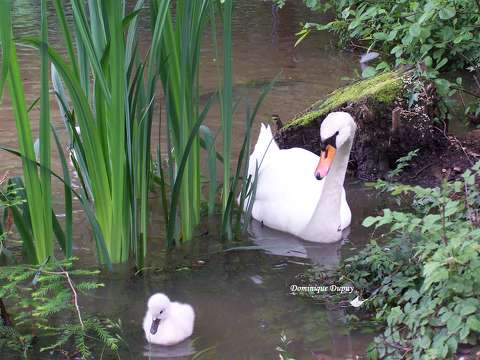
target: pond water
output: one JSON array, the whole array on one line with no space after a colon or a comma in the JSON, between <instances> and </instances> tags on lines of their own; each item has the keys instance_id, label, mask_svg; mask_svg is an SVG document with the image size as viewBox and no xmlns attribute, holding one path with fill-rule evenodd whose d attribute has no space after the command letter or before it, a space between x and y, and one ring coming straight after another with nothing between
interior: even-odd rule
<instances>
[{"instance_id":1,"label":"pond water","mask_svg":"<svg viewBox=\"0 0 480 360\"><path fill-rule=\"evenodd\" d=\"M166 358L186 352L215 347L205 358L214 359L278 359L275 347L280 344L280 335L283 330L292 341L288 349L299 359L354 359L357 354L362 354L371 336L346 329L344 309L330 309L313 301L291 295L288 287L295 282L295 277L313 265L335 268L342 257L354 252L368 240L369 233L359 225L362 219L382 207L383 200L364 188L361 183L350 181L347 185L347 195L353 211L353 223L342 243L327 245L308 243L253 223L243 241L232 244L221 243L212 231L207 232L203 229L215 229L215 224L202 224L201 236L168 254L161 250L163 237L158 201L152 198L151 240L152 250L144 276L133 276L131 268L124 268L112 274L101 275L107 286L92 297L80 299L84 311L122 320L125 340L130 348L122 350L122 358ZM308 12L299 1L290 0L282 11L274 10L270 1L244 0L236 3L233 34L235 96L255 101L261 87L282 71L279 83L269 95L257 118L258 123L277 113L284 121L344 83L341 77L352 77L359 68L358 56L335 49L335 39L327 33L314 34L294 49L295 34L301 21L320 20L319 15ZM165 349L146 346L141 328L147 297L158 291L166 292L172 299L191 303L198 314L192 343L182 344L181 348ZM35 35L39 28L39 0L15 0L14 4L15 18L16 35ZM39 66L37 54L30 49L20 49L20 56L28 101L37 99L39 88ZM95 265L91 235L85 229L87 224L79 209L75 223L76 253L84 266ZM202 50L201 73L202 94L210 94L216 88L216 61L208 37ZM3 146L17 147L16 132L8 97L0 107L0 140ZM20 173L18 159L0 152L0 172ZM240 105L233 130L241 135L244 128L244 115ZM213 108L207 122L214 131L219 128L219 110ZM52 24L51 41L58 46L62 43L56 24ZM38 132L38 112L32 110L33 130ZM146 21L141 23L142 36L149 37ZM58 114L54 113L54 123L61 132L62 126ZM50 354L36 354L35 359L52 359ZM53 188L59 195L58 205L63 188L57 183ZM233 143L234 151L238 152L241 142ZM54 167L59 168L58 158L54 154ZM152 140L164 144L164 138ZM52 109L57 107L52 100Z\"/></svg>"}]
</instances>

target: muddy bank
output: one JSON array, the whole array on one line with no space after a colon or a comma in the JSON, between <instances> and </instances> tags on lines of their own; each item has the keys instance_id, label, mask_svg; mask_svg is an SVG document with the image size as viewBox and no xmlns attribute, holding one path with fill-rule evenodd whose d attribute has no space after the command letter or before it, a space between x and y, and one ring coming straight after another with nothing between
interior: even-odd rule
<instances>
[{"instance_id":1,"label":"muddy bank","mask_svg":"<svg viewBox=\"0 0 480 360\"><path fill-rule=\"evenodd\" d=\"M466 134L458 137L452 136L447 136L448 142L448 146L435 152L431 152L426 150L422 150L417 157L412 160L410 164L401 175L396 180L406 183L417 184L424 186L433 186L438 185L445 177L449 180L453 180L457 178L467 169L480 160L480 130L474 130Z\"/></svg>"},{"instance_id":2,"label":"muddy bank","mask_svg":"<svg viewBox=\"0 0 480 360\"><path fill-rule=\"evenodd\" d=\"M319 155L319 128L326 115L333 111L346 111L355 118L358 128L350 158L349 169L359 178L365 180L373 180L384 177L395 165L396 160L414 150L419 148L418 155L404 172L399 180L403 182L433 185L446 173L454 176L470 166L478 157L478 136L470 139L458 139L448 135L448 124L438 105L440 100L433 85L415 77L413 72L396 71L387 73L340 88L284 124L277 121L277 131L275 138L281 148L302 147Z\"/></svg>"}]
</instances>

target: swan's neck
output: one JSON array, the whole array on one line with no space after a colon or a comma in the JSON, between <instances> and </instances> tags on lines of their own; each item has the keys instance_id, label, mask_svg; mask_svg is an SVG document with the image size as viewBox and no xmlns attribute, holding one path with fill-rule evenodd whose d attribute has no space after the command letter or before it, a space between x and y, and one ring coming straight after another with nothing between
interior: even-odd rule
<instances>
[{"instance_id":1,"label":"swan's neck","mask_svg":"<svg viewBox=\"0 0 480 360\"><path fill-rule=\"evenodd\" d=\"M309 222L306 226L302 237L307 240L314 241L331 242L341 240L341 218L340 214L341 206L341 200L345 176L348 164L351 147L353 142L350 137L342 146L338 148L331 167L328 174L325 178L321 195L314 212Z\"/></svg>"}]
</instances>

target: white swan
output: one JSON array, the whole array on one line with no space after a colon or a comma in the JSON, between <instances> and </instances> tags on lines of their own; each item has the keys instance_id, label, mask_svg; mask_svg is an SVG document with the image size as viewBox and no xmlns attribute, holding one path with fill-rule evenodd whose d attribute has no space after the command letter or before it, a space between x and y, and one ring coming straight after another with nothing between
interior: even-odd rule
<instances>
[{"instance_id":1,"label":"white swan","mask_svg":"<svg viewBox=\"0 0 480 360\"><path fill-rule=\"evenodd\" d=\"M193 308L189 305L176 302L171 302L167 296L161 293L158 293L151 296L148 301L148 309L143 321L143 328L147 341L154 344L167 346L179 343L191 336L193 330L195 315Z\"/></svg>"},{"instance_id":2,"label":"white swan","mask_svg":"<svg viewBox=\"0 0 480 360\"><path fill-rule=\"evenodd\" d=\"M270 127L262 126L258 140L249 162L249 173L253 178L258 165L258 176L254 201L251 215L266 226L295 235L305 240L326 243L339 241L342 237L342 230L349 226L351 219L351 212L346 200L343 184L356 127L354 120L347 112L335 112L328 115L321 125L320 132L320 139L322 151L320 157L309 151L299 148L280 150L273 138ZM250 201L247 197L245 209Z\"/></svg>"}]
</instances>

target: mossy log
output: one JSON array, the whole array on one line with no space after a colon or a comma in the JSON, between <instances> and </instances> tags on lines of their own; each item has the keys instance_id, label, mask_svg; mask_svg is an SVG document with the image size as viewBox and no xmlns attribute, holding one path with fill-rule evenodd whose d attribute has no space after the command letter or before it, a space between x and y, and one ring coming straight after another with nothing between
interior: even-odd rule
<instances>
[{"instance_id":1,"label":"mossy log","mask_svg":"<svg viewBox=\"0 0 480 360\"><path fill-rule=\"evenodd\" d=\"M416 149L432 154L441 153L448 145L446 130L438 108L438 98L434 86L430 83L413 78L412 72L393 71L361 81L337 90L293 118L284 125L277 125L279 128L275 136L276 140L281 148L302 147L319 155L319 130L321 123L331 111L346 111L354 117L358 127L351 154L349 167L359 178L369 180L383 177L387 171L394 167L397 159ZM410 105L408 98L411 93L415 93L416 101Z\"/></svg>"}]
</instances>

